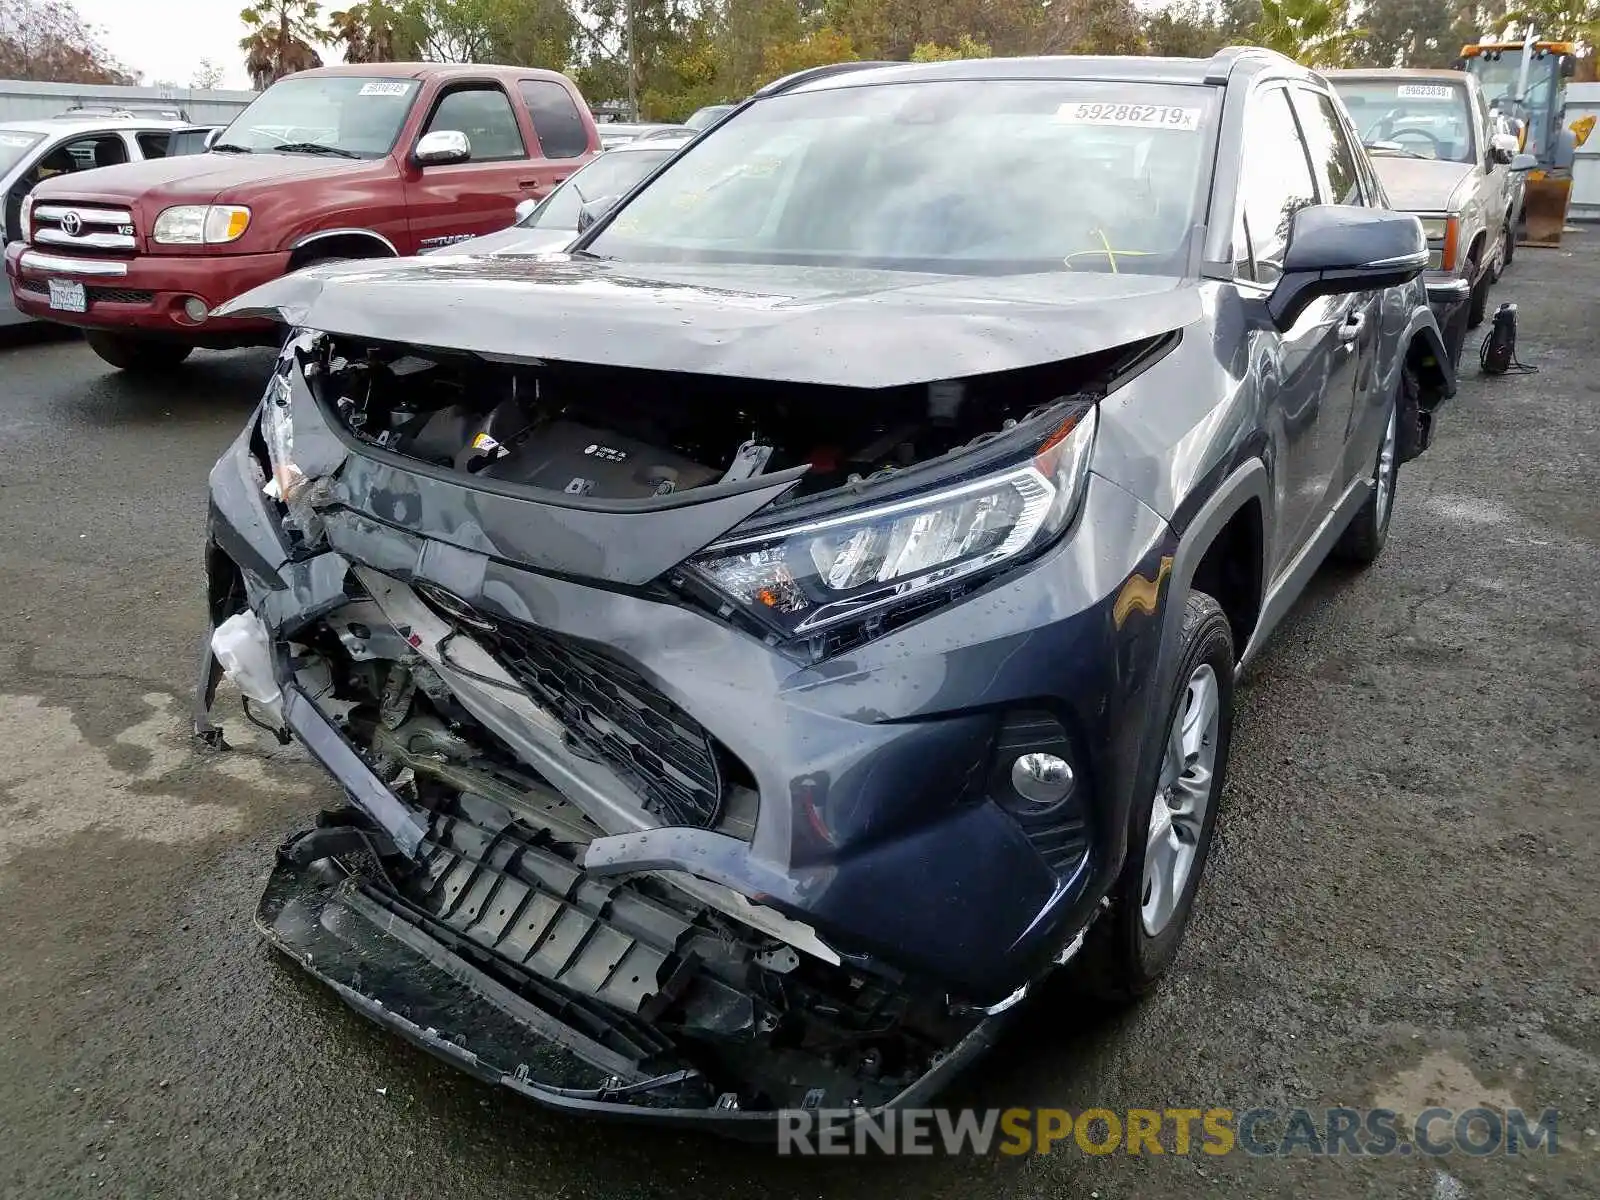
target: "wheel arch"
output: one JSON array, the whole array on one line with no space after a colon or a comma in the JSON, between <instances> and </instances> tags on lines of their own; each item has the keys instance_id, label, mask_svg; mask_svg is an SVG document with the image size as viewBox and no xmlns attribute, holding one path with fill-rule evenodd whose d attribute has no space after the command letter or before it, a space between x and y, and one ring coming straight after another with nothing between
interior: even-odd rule
<instances>
[{"instance_id":1,"label":"wheel arch","mask_svg":"<svg viewBox=\"0 0 1600 1200\"><path fill-rule=\"evenodd\" d=\"M313 262L333 258L349 259L357 258L399 257L399 251L391 240L371 229L351 227L318 231L302 237L291 246L290 270L298 269Z\"/></svg>"}]
</instances>

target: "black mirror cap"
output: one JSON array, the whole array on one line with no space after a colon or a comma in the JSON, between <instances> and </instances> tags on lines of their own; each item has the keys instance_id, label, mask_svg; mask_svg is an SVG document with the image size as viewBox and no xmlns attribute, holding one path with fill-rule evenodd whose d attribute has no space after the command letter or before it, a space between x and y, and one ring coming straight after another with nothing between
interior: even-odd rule
<instances>
[{"instance_id":1,"label":"black mirror cap","mask_svg":"<svg viewBox=\"0 0 1600 1200\"><path fill-rule=\"evenodd\" d=\"M1512 161L1514 156L1514 152L1498 148L1491 148L1491 158L1493 163L1499 165L1509 165Z\"/></svg>"},{"instance_id":2,"label":"black mirror cap","mask_svg":"<svg viewBox=\"0 0 1600 1200\"><path fill-rule=\"evenodd\" d=\"M1305 207L1294 214L1281 278L1267 304L1278 328L1289 328L1312 300L1320 296L1379 289L1406 284L1425 271L1429 260L1427 244L1420 220L1414 215L1383 209L1349 205L1321 205Z\"/></svg>"}]
</instances>

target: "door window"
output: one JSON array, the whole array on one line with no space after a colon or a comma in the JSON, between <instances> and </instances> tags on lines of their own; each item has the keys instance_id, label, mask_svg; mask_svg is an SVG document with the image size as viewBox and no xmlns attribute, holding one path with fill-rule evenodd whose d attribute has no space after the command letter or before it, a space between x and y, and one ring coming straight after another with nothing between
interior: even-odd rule
<instances>
[{"instance_id":1,"label":"door window","mask_svg":"<svg viewBox=\"0 0 1600 1200\"><path fill-rule=\"evenodd\" d=\"M144 132L137 134L137 141L144 159L155 159L167 156L171 134L164 131L157 132Z\"/></svg>"},{"instance_id":2,"label":"door window","mask_svg":"<svg viewBox=\"0 0 1600 1200\"><path fill-rule=\"evenodd\" d=\"M524 80L519 82L520 94L527 107L544 157L551 159L564 159L580 156L588 150L589 137L580 115L567 89L558 83L546 80Z\"/></svg>"},{"instance_id":3,"label":"door window","mask_svg":"<svg viewBox=\"0 0 1600 1200\"><path fill-rule=\"evenodd\" d=\"M125 163L129 160L127 148L119 134L111 133L87 137L59 145L44 155L32 172L34 183L59 175Z\"/></svg>"},{"instance_id":4,"label":"door window","mask_svg":"<svg viewBox=\"0 0 1600 1200\"><path fill-rule=\"evenodd\" d=\"M478 162L523 158L527 152L508 97L497 87L461 88L448 93L438 104L425 132L457 131L467 135L471 148L471 161Z\"/></svg>"},{"instance_id":5,"label":"door window","mask_svg":"<svg viewBox=\"0 0 1600 1200\"><path fill-rule=\"evenodd\" d=\"M1316 202L1316 188L1301 136L1284 89L1276 88L1255 96L1246 120L1244 161L1238 190L1240 226L1236 233L1238 274L1262 283L1274 283L1280 276L1293 213Z\"/></svg>"},{"instance_id":6,"label":"door window","mask_svg":"<svg viewBox=\"0 0 1600 1200\"><path fill-rule=\"evenodd\" d=\"M1294 93L1295 106L1325 203L1359 205L1363 203L1355 152L1331 99L1325 94L1297 88Z\"/></svg>"}]
</instances>

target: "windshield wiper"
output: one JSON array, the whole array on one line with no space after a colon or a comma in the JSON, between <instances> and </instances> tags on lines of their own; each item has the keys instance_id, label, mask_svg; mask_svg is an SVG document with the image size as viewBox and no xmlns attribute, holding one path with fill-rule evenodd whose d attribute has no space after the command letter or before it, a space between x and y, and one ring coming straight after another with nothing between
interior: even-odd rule
<instances>
[{"instance_id":1,"label":"windshield wiper","mask_svg":"<svg viewBox=\"0 0 1600 1200\"><path fill-rule=\"evenodd\" d=\"M1393 142L1380 141L1364 143L1364 147L1372 152L1404 156L1409 158L1426 160L1429 156L1410 150Z\"/></svg>"},{"instance_id":2,"label":"windshield wiper","mask_svg":"<svg viewBox=\"0 0 1600 1200\"><path fill-rule=\"evenodd\" d=\"M213 152L249 154L253 152L252 148L232 143L216 143L209 148Z\"/></svg>"},{"instance_id":3,"label":"windshield wiper","mask_svg":"<svg viewBox=\"0 0 1600 1200\"><path fill-rule=\"evenodd\" d=\"M354 152L338 147L320 143L310 142L292 142L275 145L272 149L279 152L320 154L331 155L353 159L357 159L363 156Z\"/></svg>"}]
</instances>

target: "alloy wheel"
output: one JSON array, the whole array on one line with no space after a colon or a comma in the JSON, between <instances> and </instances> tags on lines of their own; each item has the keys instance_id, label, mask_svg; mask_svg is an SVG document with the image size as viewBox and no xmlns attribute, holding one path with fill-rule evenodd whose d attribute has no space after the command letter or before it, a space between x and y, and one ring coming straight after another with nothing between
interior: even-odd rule
<instances>
[{"instance_id":1,"label":"alloy wheel","mask_svg":"<svg viewBox=\"0 0 1600 1200\"><path fill-rule=\"evenodd\" d=\"M1157 792L1152 804L1147 832L1141 898L1141 919L1146 936L1156 937L1167 927L1180 903L1195 864L1214 785L1221 706L1219 681L1211 664L1201 663L1191 675L1169 731Z\"/></svg>"},{"instance_id":2,"label":"alloy wheel","mask_svg":"<svg viewBox=\"0 0 1600 1200\"><path fill-rule=\"evenodd\" d=\"M1392 406L1381 446L1375 474L1376 499L1375 516L1378 528L1382 530L1387 521L1394 488L1396 459L1397 412Z\"/></svg>"}]
</instances>

